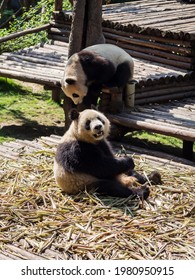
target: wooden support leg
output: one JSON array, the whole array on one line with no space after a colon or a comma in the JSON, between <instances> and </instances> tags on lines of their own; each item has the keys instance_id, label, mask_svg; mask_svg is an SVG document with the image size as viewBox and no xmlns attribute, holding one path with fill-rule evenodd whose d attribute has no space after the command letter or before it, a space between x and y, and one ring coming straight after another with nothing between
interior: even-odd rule
<instances>
[{"instance_id":1,"label":"wooden support leg","mask_svg":"<svg viewBox=\"0 0 195 280\"><path fill-rule=\"evenodd\" d=\"M71 122L69 118L69 113L71 109L75 107L71 99L69 98L65 95L64 94L64 99L63 106L65 117L65 131L67 131L69 127Z\"/></svg>"},{"instance_id":2,"label":"wooden support leg","mask_svg":"<svg viewBox=\"0 0 195 280\"><path fill-rule=\"evenodd\" d=\"M53 88L52 91L52 100L57 103L60 104L61 104L61 99L60 95L61 89L59 88Z\"/></svg>"},{"instance_id":3,"label":"wooden support leg","mask_svg":"<svg viewBox=\"0 0 195 280\"><path fill-rule=\"evenodd\" d=\"M194 142L185 140L183 140L183 157L189 160L193 160L193 146Z\"/></svg>"}]
</instances>

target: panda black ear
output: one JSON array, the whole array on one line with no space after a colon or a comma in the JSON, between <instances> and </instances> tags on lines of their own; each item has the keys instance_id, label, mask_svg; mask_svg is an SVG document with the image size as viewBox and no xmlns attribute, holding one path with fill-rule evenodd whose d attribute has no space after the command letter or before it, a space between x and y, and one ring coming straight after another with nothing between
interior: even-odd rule
<instances>
[{"instance_id":1,"label":"panda black ear","mask_svg":"<svg viewBox=\"0 0 195 280\"><path fill-rule=\"evenodd\" d=\"M79 111L78 113L77 109L73 109L69 112L69 116L70 120L73 120L71 121L78 119L79 115Z\"/></svg>"},{"instance_id":2,"label":"panda black ear","mask_svg":"<svg viewBox=\"0 0 195 280\"><path fill-rule=\"evenodd\" d=\"M64 81L70 85L72 85L76 83L76 80L75 80L71 78L68 78Z\"/></svg>"}]
</instances>

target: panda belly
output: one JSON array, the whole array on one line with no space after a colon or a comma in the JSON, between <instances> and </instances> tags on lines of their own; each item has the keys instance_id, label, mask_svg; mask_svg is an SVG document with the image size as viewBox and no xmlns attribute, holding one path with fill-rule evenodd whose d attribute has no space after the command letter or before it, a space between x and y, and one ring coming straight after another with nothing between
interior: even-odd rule
<instances>
[{"instance_id":1,"label":"panda belly","mask_svg":"<svg viewBox=\"0 0 195 280\"><path fill-rule=\"evenodd\" d=\"M94 177L84 173L75 173L77 172L71 173L69 172L64 170L64 168L54 160L54 175L56 182L61 189L68 194L76 194L80 191L82 191L89 185L97 181L98 180Z\"/></svg>"}]
</instances>

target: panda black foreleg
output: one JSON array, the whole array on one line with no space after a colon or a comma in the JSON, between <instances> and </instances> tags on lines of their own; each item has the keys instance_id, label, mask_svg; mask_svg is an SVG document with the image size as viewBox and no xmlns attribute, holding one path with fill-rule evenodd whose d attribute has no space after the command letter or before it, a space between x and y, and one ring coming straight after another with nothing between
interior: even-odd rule
<instances>
[{"instance_id":1,"label":"panda black foreleg","mask_svg":"<svg viewBox=\"0 0 195 280\"><path fill-rule=\"evenodd\" d=\"M140 198L147 199L147 198L149 195L149 189L147 186L143 186L139 188L138 187L134 189L128 188L118 181L116 180L100 180L95 183L93 183L93 187L99 194L112 196L117 197L124 197L135 196L139 196Z\"/></svg>"}]
</instances>

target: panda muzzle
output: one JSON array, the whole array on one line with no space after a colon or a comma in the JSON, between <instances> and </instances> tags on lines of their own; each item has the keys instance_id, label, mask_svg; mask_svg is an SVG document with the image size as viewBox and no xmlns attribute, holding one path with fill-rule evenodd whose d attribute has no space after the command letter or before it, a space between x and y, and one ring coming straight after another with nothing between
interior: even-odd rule
<instances>
[{"instance_id":1,"label":"panda muzzle","mask_svg":"<svg viewBox=\"0 0 195 280\"><path fill-rule=\"evenodd\" d=\"M104 135L103 127L100 123L98 126L97 124L94 128L94 132L96 133L93 134L95 138L98 138Z\"/></svg>"},{"instance_id":2,"label":"panda muzzle","mask_svg":"<svg viewBox=\"0 0 195 280\"><path fill-rule=\"evenodd\" d=\"M104 135L104 131L102 130L98 132L94 134L93 134L95 138L98 138Z\"/></svg>"}]
</instances>

